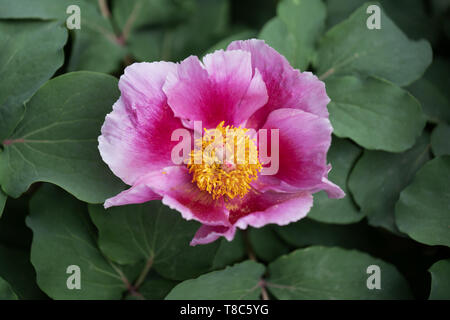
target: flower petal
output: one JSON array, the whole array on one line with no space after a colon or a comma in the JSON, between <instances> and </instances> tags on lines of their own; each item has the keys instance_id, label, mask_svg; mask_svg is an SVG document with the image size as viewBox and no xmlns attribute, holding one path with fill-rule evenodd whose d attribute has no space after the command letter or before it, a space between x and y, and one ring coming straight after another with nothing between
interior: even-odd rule
<instances>
[{"instance_id":1,"label":"flower petal","mask_svg":"<svg viewBox=\"0 0 450 320\"><path fill-rule=\"evenodd\" d=\"M251 39L244 41L234 41L228 46L227 50L233 50L240 49L251 53L252 63L253 68L260 71L263 79L266 85L269 98L267 104L258 110L249 120L247 126L257 129L264 124L265 120L271 111L281 108L291 108L298 109L315 114L321 117L328 117L328 111L326 107L330 100L326 93L325 84L310 72L305 72L301 73L292 67L286 59L262 40Z\"/></svg>"},{"instance_id":2,"label":"flower petal","mask_svg":"<svg viewBox=\"0 0 450 320\"><path fill-rule=\"evenodd\" d=\"M267 102L267 93L265 85L259 72L252 69L250 53L238 50L232 51L221 50L205 56L203 60L204 65L194 56L189 57L180 63L175 73L171 73L163 89L168 98L168 102L177 117L183 119L186 126L193 128L193 121L201 121L204 128L215 128L222 120L228 125L240 126L259 108Z\"/></svg>"},{"instance_id":3,"label":"flower petal","mask_svg":"<svg viewBox=\"0 0 450 320\"><path fill-rule=\"evenodd\" d=\"M263 193L258 193L251 190L244 198L239 206L234 210L230 210L230 222L241 229L246 229L248 225L259 228L267 224L271 224L286 225L292 222L298 221L306 216L312 206L313 200L311 193L305 191L297 193L280 193L272 191L268 191Z\"/></svg>"},{"instance_id":4,"label":"flower petal","mask_svg":"<svg viewBox=\"0 0 450 320\"><path fill-rule=\"evenodd\" d=\"M267 137L271 136L270 131L274 129L279 129L279 150L278 154L279 165L279 169L277 173L273 175L260 175L256 185L259 190L265 190L265 186L270 189L278 188L283 191L292 192L296 190L309 190L316 187L322 183L322 179L329 169L326 163L326 157L331 141L332 128L329 120L310 113L294 109L278 109L271 113L262 129L267 129ZM269 151L272 144L268 144Z\"/></svg>"},{"instance_id":5,"label":"flower petal","mask_svg":"<svg viewBox=\"0 0 450 320\"><path fill-rule=\"evenodd\" d=\"M107 115L101 130L101 135L98 140L100 153L103 159L114 173L126 183L130 185L134 184L136 180L150 172L173 164L171 160L171 151L178 141L171 141L171 133L178 128L184 128L179 119L175 118L172 111L167 105L166 98L161 89L168 72L174 68L175 64L159 62L157 63L136 63L126 68L125 73L121 78L119 84L122 95L114 105L111 113Z\"/></svg>"},{"instance_id":6,"label":"flower petal","mask_svg":"<svg viewBox=\"0 0 450 320\"><path fill-rule=\"evenodd\" d=\"M219 237L223 236L229 241L233 240L235 234L236 228L232 226L230 227L220 226L216 226L202 225L198 230L195 235L190 244L192 246L200 244L205 244L210 243L218 239Z\"/></svg>"},{"instance_id":7,"label":"flower petal","mask_svg":"<svg viewBox=\"0 0 450 320\"><path fill-rule=\"evenodd\" d=\"M196 184L191 182L192 177L189 173L187 168L182 166L165 167L162 172L154 173L152 178L146 183L153 191L162 196L162 202L169 207L178 211L182 214L183 218L187 220L197 220L203 224L220 226L226 226L230 225L228 221L228 213L222 201L213 200L210 194L199 189Z\"/></svg>"}]
</instances>

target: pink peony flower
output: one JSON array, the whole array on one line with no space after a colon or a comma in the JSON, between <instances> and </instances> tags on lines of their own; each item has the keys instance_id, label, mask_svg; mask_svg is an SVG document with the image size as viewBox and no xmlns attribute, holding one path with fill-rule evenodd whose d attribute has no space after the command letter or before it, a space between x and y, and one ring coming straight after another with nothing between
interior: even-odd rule
<instances>
[{"instance_id":1,"label":"pink peony flower","mask_svg":"<svg viewBox=\"0 0 450 320\"><path fill-rule=\"evenodd\" d=\"M99 149L103 159L114 173L132 187L105 201L105 207L139 203L159 199L166 205L179 211L186 220L198 220L202 225L190 245L210 243L222 236L229 240L233 239L236 228L259 227L269 224L285 225L305 217L313 204L313 193L324 189L330 198L343 198L344 192L326 178L331 167L325 161L331 138L332 129L328 117L327 105L330 100L326 93L324 83L310 72L300 72L292 68L284 57L260 40L252 40L232 42L225 51L221 50L205 56L202 61L192 55L178 64L168 62L136 63L126 68L119 82L121 96L106 117L99 139ZM195 121L201 121L203 129L234 133L246 143L245 152L255 149L260 153L256 163L246 162L242 164L226 163L221 164L205 162L193 163L192 159L208 145L214 143L214 137L205 141L194 137ZM249 129L265 129L269 133L278 128L278 141L269 140L268 150L276 143L279 151L278 168L274 174L265 175L261 172L269 165L260 159L262 150ZM199 146L198 150L183 156L192 161L175 164L171 153L180 142L171 136L179 128L192 133L192 146Z\"/></svg>"}]
</instances>

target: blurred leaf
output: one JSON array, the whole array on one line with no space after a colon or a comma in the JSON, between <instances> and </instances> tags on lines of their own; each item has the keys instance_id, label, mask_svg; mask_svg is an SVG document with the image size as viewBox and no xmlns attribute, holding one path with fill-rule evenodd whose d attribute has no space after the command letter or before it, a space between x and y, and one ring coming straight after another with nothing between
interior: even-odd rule
<instances>
[{"instance_id":1,"label":"blurred leaf","mask_svg":"<svg viewBox=\"0 0 450 320\"><path fill-rule=\"evenodd\" d=\"M423 111L429 121L436 123L442 122L443 121L450 122L450 102L447 98L429 79L425 78L421 78L410 85L407 89L409 91L420 101L423 108Z\"/></svg>"},{"instance_id":2,"label":"blurred leaf","mask_svg":"<svg viewBox=\"0 0 450 320\"><path fill-rule=\"evenodd\" d=\"M0 56L0 143L5 144L4 140L14 130L24 113L23 103L33 95L44 82L48 80L63 63L64 59L63 47L67 39L67 30L55 22L27 21L0 21L0 41L2 48Z\"/></svg>"},{"instance_id":3,"label":"blurred leaf","mask_svg":"<svg viewBox=\"0 0 450 320\"><path fill-rule=\"evenodd\" d=\"M97 148L97 138L100 134L100 128L104 120L105 115L110 111L119 94L117 87L117 79L107 75L88 72L76 72L62 75L46 83L32 98L26 105L27 112L13 134L9 137L4 149L0 156L0 181L4 191L12 197L17 197L27 190L31 183L38 181L45 181L59 185L81 200L98 204L107 198L114 195L123 189L123 183L112 174L101 158Z\"/></svg>"},{"instance_id":4,"label":"blurred leaf","mask_svg":"<svg viewBox=\"0 0 450 320\"><path fill-rule=\"evenodd\" d=\"M450 155L450 126L442 123L437 126L433 131L431 137L431 147L433 152L435 156L448 155Z\"/></svg>"},{"instance_id":5,"label":"blurred leaf","mask_svg":"<svg viewBox=\"0 0 450 320\"><path fill-rule=\"evenodd\" d=\"M11 1L0 0L0 6L2 9L0 13L0 18L57 19L60 24L65 23L67 18L71 15L66 10L71 5L77 5L80 9L80 13L81 21L80 25L81 29L71 31L74 35L74 41L68 67L69 71L85 70L109 73L115 71L119 66L121 60L125 54L125 49L119 42L115 34L112 26L109 20L101 15L98 6L97 1L87 0L19 0ZM47 41L52 38L48 35ZM52 58L47 60L51 62Z\"/></svg>"},{"instance_id":6,"label":"blurred leaf","mask_svg":"<svg viewBox=\"0 0 450 320\"><path fill-rule=\"evenodd\" d=\"M120 299L125 289L122 273L119 268L105 258L97 247L93 228L86 211L86 206L69 195L53 186L46 184L37 191L31 201L30 208L30 214L27 218L26 223L33 231L33 242L31 252L31 261L37 271L37 280L41 289L53 299ZM79 266L81 275L81 290L68 290L67 283L70 274L66 273L67 268L72 265Z\"/></svg>"},{"instance_id":7,"label":"blurred leaf","mask_svg":"<svg viewBox=\"0 0 450 320\"><path fill-rule=\"evenodd\" d=\"M368 149L375 149L396 152L405 151L411 147L424 128L425 120L419 102L406 91L393 84L383 80L371 77L364 79L350 76L327 78L327 92L331 99L328 107L330 114L330 120L333 126L335 136L350 138L360 145Z\"/></svg>"},{"instance_id":8,"label":"blurred leaf","mask_svg":"<svg viewBox=\"0 0 450 320\"><path fill-rule=\"evenodd\" d=\"M162 60L165 55L165 41L170 31L152 30L140 30L135 32L131 34L129 39L128 44L129 49L132 54L134 59L138 61L147 61L149 62Z\"/></svg>"},{"instance_id":9,"label":"blurred leaf","mask_svg":"<svg viewBox=\"0 0 450 320\"><path fill-rule=\"evenodd\" d=\"M0 277L0 300L18 300L18 298L16 294L13 291L10 286L5 280Z\"/></svg>"},{"instance_id":10,"label":"blurred leaf","mask_svg":"<svg viewBox=\"0 0 450 320\"><path fill-rule=\"evenodd\" d=\"M391 18L406 34L414 39L426 38L434 42L436 31L432 20L427 16L423 0L381 0L380 3ZM366 2L366 0L348 0L344 1L340 0L327 0L327 9L328 13L327 20L327 25L331 27L344 20L356 9Z\"/></svg>"},{"instance_id":11,"label":"blurred leaf","mask_svg":"<svg viewBox=\"0 0 450 320\"><path fill-rule=\"evenodd\" d=\"M242 260L246 257L245 245L243 237L241 231L237 230L234 238L231 242L225 239L218 240L220 243L219 247L215 256L212 269L216 270L225 268L228 265L230 265Z\"/></svg>"},{"instance_id":12,"label":"blurred leaf","mask_svg":"<svg viewBox=\"0 0 450 320\"><path fill-rule=\"evenodd\" d=\"M195 279L185 281L177 285L167 296L165 300L254 300L258 299L261 292L261 288L259 284L261 276L266 268L262 265L253 261L246 261L220 271L216 271L205 274Z\"/></svg>"},{"instance_id":13,"label":"blurred leaf","mask_svg":"<svg viewBox=\"0 0 450 320\"><path fill-rule=\"evenodd\" d=\"M7 196L1 189L0 191L0 218L2 217L3 211L6 203L7 197Z\"/></svg>"},{"instance_id":14,"label":"blurred leaf","mask_svg":"<svg viewBox=\"0 0 450 320\"><path fill-rule=\"evenodd\" d=\"M198 222L184 220L177 211L171 209L160 202L155 200L141 205L125 206L117 207L106 210L99 206L89 206L91 218L99 231L99 246L104 254L112 260L122 264L134 263L140 260L146 260L158 273L167 278L177 280L183 280L197 276L211 269L219 245L218 241L208 245L190 246L190 242L200 225Z\"/></svg>"},{"instance_id":15,"label":"blurred leaf","mask_svg":"<svg viewBox=\"0 0 450 320\"><path fill-rule=\"evenodd\" d=\"M333 166L328 176L329 180L341 187L347 195L341 199L329 199L326 192L322 191L314 195L314 204L311 210L308 214L308 218L321 222L343 224L359 222L365 215L358 210L347 187L347 182L350 171L361 153L361 149L348 140L338 138L333 135L332 143L327 155L327 161Z\"/></svg>"},{"instance_id":16,"label":"blurred leaf","mask_svg":"<svg viewBox=\"0 0 450 320\"><path fill-rule=\"evenodd\" d=\"M74 2L71 0L63 0L69 5L76 4L80 6L81 18L81 29L73 31L74 40L71 53L68 67L68 71L73 71L86 70L107 73L115 72L119 67L120 63L126 54L126 50L120 38L116 35L112 25L110 19L103 16L99 11L97 1L82 1ZM66 17L70 16L66 14Z\"/></svg>"},{"instance_id":17,"label":"blurred leaf","mask_svg":"<svg viewBox=\"0 0 450 320\"><path fill-rule=\"evenodd\" d=\"M368 219L370 225L382 227L393 232L398 232L394 219L395 209L395 205L400 195L400 193L412 180L415 174L422 166L426 162L430 159L430 147L428 135L424 135L418 139L414 147L402 153L390 153L379 151L372 151L366 150L361 158L356 164L349 178L349 187L362 212Z\"/></svg>"},{"instance_id":18,"label":"blurred leaf","mask_svg":"<svg viewBox=\"0 0 450 320\"><path fill-rule=\"evenodd\" d=\"M423 78L420 79L409 86L408 89L414 96L418 98L429 121L436 123L445 122L450 124L450 96L448 89L450 86L450 64L448 61L441 58L435 58L433 62L428 69Z\"/></svg>"},{"instance_id":19,"label":"blurred leaf","mask_svg":"<svg viewBox=\"0 0 450 320\"><path fill-rule=\"evenodd\" d=\"M417 173L411 184L400 194L400 198L396 205L395 212L396 222L399 230L407 234L413 239L419 242L430 245L443 245L450 246L450 216L449 212L450 204L450 186L449 182L450 172L450 156L441 156L430 161L423 166Z\"/></svg>"},{"instance_id":20,"label":"blurred leaf","mask_svg":"<svg viewBox=\"0 0 450 320\"><path fill-rule=\"evenodd\" d=\"M381 77L402 86L407 85L420 78L432 60L432 51L428 42L424 40L416 41L409 40L397 26L390 20L386 14L382 11L381 29L370 30L366 26L367 15L366 8L371 3L366 3L353 13L349 18L328 31L320 42L317 60L315 64L322 79L333 76L356 74Z\"/></svg>"},{"instance_id":21,"label":"blurred leaf","mask_svg":"<svg viewBox=\"0 0 450 320\"><path fill-rule=\"evenodd\" d=\"M274 260L280 256L289 252L289 247L281 240L277 234L273 229L271 225L260 228L251 228L248 232L249 239L252 248L257 257L263 261L269 262Z\"/></svg>"},{"instance_id":22,"label":"blurred leaf","mask_svg":"<svg viewBox=\"0 0 450 320\"><path fill-rule=\"evenodd\" d=\"M164 24L168 22L181 20L181 19L185 18L185 14L188 13L190 8L194 5L193 0L182 1L172 0L129 0L125 1L121 0L112 0L112 12L113 18L119 29L123 31L125 29L130 28L130 33L146 25Z\"/></svg>"},{"instance_id":23,"label":"blurred leaf","mask_svg":"<svg viewBox=\"0 0 450 320\"><path fill-rule=\"evenodd\" d=\"M136 28L127 36L131 54L137 59L141 61L167 60L176 61L181 60L190 55L200 55L224 35L228 28L228 23L229 5L227 0L189 0L191 1L181 3L173 2L173 4L177 3L179 14L184 19L175 19L176 21L167 21L163 24L152 25L145 28ZM158 3L161 1L141 0L137 0L132 2L117 1L124 2L121 6L131 6L138 3ZM143 15L147 14L144 9ZM129 8L128 11L133 10Z\"/></svg>"},{"instance_id":24,"label":"blurred leaf","mask_svg":"<svg viewBox=\"0 0 450 320\"><path fill-rule=\"evenodd\" d=\"M446 259L448 260L443 260L439 261L432 265L429 271L432 277L431 286L431 290L429 298L431 300L450 300L450 259Z\"/></svg>"},{"instance_id":25,"label":"blurred leaf","mask_svg":"<svg viewBox=\"0 0 450 320\"><path fill-rule=\"evenodd\" d=\"M278 226L274 227L274 229L282 239L291 245L298 248L305 247L312 245L337 246L348 248L365 249L369 246L371 238L369 236L370 231L367 225L361 223L345 225L340 225L317 222L308 218L306 218L299 221L282 227Z\"/></svg>"},{"instance_id":26,"label":"blurred leaf","mask_svg":"<svg viewBox=\"0 0 450 320\"><path fill-rule=\"evenodd\" d=\"M407 282L395 267L381 260L372 257L366 253L338 248L329 248L316 246L294 251L293 253L281 257L268 266L269 276L267 280L267 287L274 296L281 300L292 299L362 299L407 299L411 297ZM372 265L378 265L381 270L381 289L368 289L367 282L369 275L366 269Z\"/></svg>"},{"instance_id":27,"label":"blurred leaf","mask_svg":"<svg viewBox=\"0 0 450 320\"><path fill-rule=\"evenodd\" d=\"M16 0L12 1L8 0L0 0L0 6L3 10L0 10L0 19L42 19L47 20L58 19L61 21L65 20L69 15L65 13L67 8L70 4L79 5L85 2L84 1L76 0L38 0L40 1L32 0Z\"/></svg>"},{"instance_id":28,"label":"blurred leaf","mask_svg":"<svg viewBox=\"0 0 450 320\"><path fill-rule=\"evenodd\" d=\"M273 47L287 58L293 67L301 70L305 70L311 61L315 52L314 48L316 40L324 28L325 23L326 11L325 5L321 1L315 0L283 0L278 4L277 11L277 17L269 21L264 27L258 38L264 39L269 45Z\"/></svg>"}]
</instances>

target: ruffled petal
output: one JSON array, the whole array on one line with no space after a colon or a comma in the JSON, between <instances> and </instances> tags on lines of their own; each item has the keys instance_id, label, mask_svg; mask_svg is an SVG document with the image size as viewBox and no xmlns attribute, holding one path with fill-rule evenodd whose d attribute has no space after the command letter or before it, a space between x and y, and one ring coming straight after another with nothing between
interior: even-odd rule
<instances>
[{"instance_id":1,"label":"ruffled petal","mask_svg":"<svg viewBox=\"0 0 450 320\"><path fill-rule=\"evenodd\" d=\"M114 197L110 198L105 201L104 206L106 208L123 205L132 204L144 203L153 200L160 200L163 198L158 194L156 193L149 187L146 184L148 177L144 177L143 179L128 189L123 191Z\"/></svg>"},{"instance_id":2,"label":"ruffled petal","mask_svg":"<svg viewBox=\"0 0 450 320\"><path fill-rule=\"evenodd\" d=\"M267 129L267 135L270 143L271 130L275 129L279 129L278 159L279 163L278 173L271 175L260 175L255 185L258 189L263 191L268 188L283 191L292 192L300 190L310 190L316 187L322 183L322 179L327 173L329 168L326 164L326 160L327 152L331 143L331 138L332 128L329 120L310 113L294 109L278 109L271 113L262 129ZM268 144L268 150L271 150L271 144Z\"/></svg>"},{"instance_id":3,"label":"ruffled petal","mask_svg":"<svg viewBox=\"0 0 450 320\"><path fill-rule=\"evenodd\" d=\"M201 244L205 244L213 242L222 236L226 238L229 241L233 240L235 234L236 228L233 226L228 227L224 226L216 226L202 225L198 230L195 235L190 244L192 246Z\"/></svg>"},{"instance_id":4,"label":"ruffled petal","mask_svg":"<svg viewBox=\"0 0 450 320\"><path fill-rule=\"evenodd\" d=\"M321 117L328 117L328 111L326 107L330 100L326 93L325 84L310 72L305 72L301 73L292 67L286 59L262 40L251 39L244 41L234 41L228 46L227 50L233 50L240 49L251 53L252 65L255 70L259 70L266 85L269 98L267 104L256 112L247 123L247 127L251 127L257 129L264 124L265 120L271 111L281 108L292 108L301 110L312 113Z\"/></svg>"},{"instance_id":5,"label":"ruffled petal","mask_svg":"<svg viewBox=\"0 0 450 320\"><path fill-rule=\"evenodd\" d=\"M182 214L183 218L187 220L195 220L207 225L224 226L229 226L228 215L228 211L225 207L223 201L213 200L210 194L199 189L196 184L191 182L192 177L189 173L187 168L182 166L174 166L165 168L160 172L154 173L152 178L146 183L154 192L162 196L162 203L178 211Z\"/></svg>"},{"instance_id":6,"label":"ruffled petal","mask_svg":"<svg viewBox=\"0 0 450 320\"><path fill-rule=\"evenodd\" d=\"M230 222L240 229L246 229L249 225L257 228L262 227L268 224L286 225L292 222L298 221L306 216L313 204L313 199L312 194L306 191L295 193L282 193L271 191L260 193L251 190L237 205L235 209L230 211Z\"/></svg>"},{"instance_id":7,"label":"ruffled petal","mask_svg":"<svg viewBox=\"0 0 450 320\"><path fill-rule=\"evenodd\" d=\"M174 69L175 64L160 62L156 63L136 63L126 68L125 73L118 82L121 90L121 98L114 104L112 112L106 116L99 139L99 149L102 157L116 176L120 177L125 183L132 185L138 179L150 172L173 164L171 160L171 151L178 141L171 141L172 132L178 128L184 128L180 120L174 117L172 110L168 107L165 95L162 90L162 86L169 71Z\"/></svg>"},{"instance_id":8,"label":"ruffled petal","mask_svg":"<svg viewBox=\"0 0 450 320\"><path fill-rule=\"evenodd\" d=\"M238 126L244 123L253 113L267 102L267 93L265 85L259 72L252 69L250 53L238 50L231 51L220 50L205 56L202 64L197 57L192 56L182 61L175 72L170 74L163 89L168 98L168 102L177 117L181 118L187 127L193 128L193 121L202 121L203 128L214 128L221 122L225 120L225 124Z\"/></svg>"}]
</instances>

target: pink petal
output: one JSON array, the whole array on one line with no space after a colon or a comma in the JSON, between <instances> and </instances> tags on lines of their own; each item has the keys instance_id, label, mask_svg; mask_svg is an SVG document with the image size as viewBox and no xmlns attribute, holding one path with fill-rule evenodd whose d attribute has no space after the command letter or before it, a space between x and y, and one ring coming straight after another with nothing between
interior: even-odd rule
<instances>
[{"instance_id":1,"label":"pink petal","mask_svg":"<svg viewBox=\"0 0 450 320\"><path fill-rule=\"evenodd\" d=\"M266 105L258 110L250 119L247 126L257 129L262 126L271 111L281 108L291 108L298 109L312 113L322 117L328 117L327 105L330 100L326 93L325 84L310 72L305 72L301 73L297 70L292 68L287 60L275 50L269 46L262 40L251 39L253 40L239 41L232 42L229 46L227 50L233 50L240 49L251 53L252 63L253 68L260 71L267 88L269 99Z\"/></svg>"},{"instance_id":2,"label":"pink petal","mask_svg":"<svg viewBox=\"0 0 450 320\"><path fill-rule=\"evenodd\" d=\"M326 192L329 198L339 199L345 197L345 192L338 186L332 182L328 180L328 174L330 170L331 172L331 165L326 166L328 167L326 172L322 178L321 182L316 188L311 191L314 193L323 190Z\"/></svg>"},{"instance_id":3,"label":"pink petal","mask_svg":"<svg viewBox=\"0 0 450 320\"><path fill-rule=\"evenodd\" d=\"M183 127L179 119L175 118L172 111L167 105L165 96L162 90L162 86L169 71L174 69L176 65L170 63L159 62L155 63L136 63L126 68L125 73L118 82L122 94L118 101L114 104L112 112L106 116L105 122L102 127L99 139L99 148L101 156L116 176L120 177L124 182L130 185L134 184L136 180L153 170L173 164L171 160L171 152L177 141L171 141L171 135L174 130Z\"/></svg>"},{"instance_id":4,"label":"pink petal","mask_svg":"<svg viewBox=\"0 0 450 320\"><path fill-rule=\"evenodd\" d=\"M162 197L158 194L154 192L151 188L146 185L146 181L149 177L145 177L128 189L123 191L117 195L113 197L106 200L103 207L108 208L114 206L118 206L122 205L144 203L153 200L160 200Z\"/></svg>"},{"instance_id":5,"label":"pink petal","mask_svg":"<svg viewBox=\"0 0 450 320\"><path fill-rule=\"evenodd\" d=\"M239 208L230 212L230 222L241 229L246 229L248 225L259 228L267 224L271 224L286 225L292 222L298 221L306 216L313 204L313 198L311 193L305 191L297 193L280 193L272 191L268 191L264 193L257 193L251 190L244 198Z\"/></svg>"},{"instance_id":6,"label":"pink petal","mask_svg":"<svg viewBox=\"0 0 450 320\"><path fill-rule=\"evenodd\" d=\"M154 173L152 178L146 184L156 193L162 196L162 202L171 208L180 212L185 220L190 220L194 219L204 224L219 226L217 225L226 226L230 225L228 221L228 211L224 206L223 201L213 200L210 194L199 189L196 184L191 182L192 177L187 168L183 166L173 166L164 168L162 172Z\"/></svg>"},{"instance_id":7,"label":"pink petal","mask_svg":"<svg viewBox=\"0 0 450 320\"><path fill-rule=\"evenodd\" d=\"M324 190L327 194L329 198L339 199L345 197L345 193L340 187L328 180L328 178L324 177L322 179L322 184L317 188L320 190Z\"/></svg>"},{"instance_id":8,"label":"pink petal","mask_svg":"<svg viewBox=\"0 0 450 320\"><path fill-rule=\"evenodd\" d=\"M255 186L260 190L272 189L290 192L301 190L309 190L317 186L322 183L322 179L328 171L326 163L326 155L331 142L331 136L332 128L329 120L310 113L294 109L279 109L272 112L268 117L262 129L267 129L269 138L271 129L279 129L279 171L274 175L260 175ZM269 144L268 149L272 147Z\"/></svg>"},{"instance_id":9,"label":"pink petal","mask_svg":"<svg viewBox=\"0 0 450 320\"><path fill-rule=\"evenodd\" d=\"M221 50L205 56L203 60L204 65L194 56L189 57L180 63L176 72L170 74L163 89L168 98L168 102L177 117L181 118L186 126L193 128L193 121L201 121L204 128L215 128L222 120L227 125L233 125L237 126L244 123L255 111L267 102L267 90L259 72L252 69L250 53L238 50L225 52Z\"/></svg>"},{"instance_id":10,"label":"pink petal","mask_svg":"<svg viewBox=\"0 0 450 320\"><path fill-rule=\"evenodd\" d=\"M213 242L222 236L226 238L229 241L233 240L235 234L236 228L232 226L230 227L220 226L216 226L202 225L198 230L195 235L190 244L192 246L200 244L205 244Z\"/></svg>"}]
</instances>

